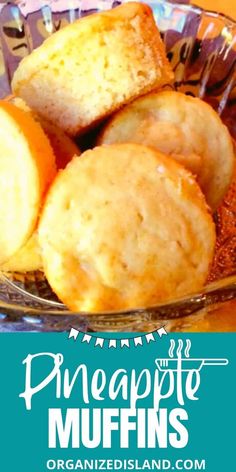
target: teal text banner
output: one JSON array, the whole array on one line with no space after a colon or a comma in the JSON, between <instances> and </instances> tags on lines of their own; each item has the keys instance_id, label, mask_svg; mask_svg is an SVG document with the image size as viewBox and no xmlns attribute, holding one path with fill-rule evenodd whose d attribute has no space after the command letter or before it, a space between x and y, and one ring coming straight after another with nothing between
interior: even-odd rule
<instances>
[{"instance_id":1,"label":"teal text banner","mask_svg":"<svg viewBox=\"0 0 236 472\"><path fill-rule=\"evenodd\" d=\"M102 334L78 333L69 339L68 333L53 334L31 333L0 334L0 472L45 472L52 470L203 470L210 472L235 471L236 377L236 334L171 334L159 336L158 332L147 336L139 334L131 338L129 334L106 336Z\"/></svg>"}]
</instances>

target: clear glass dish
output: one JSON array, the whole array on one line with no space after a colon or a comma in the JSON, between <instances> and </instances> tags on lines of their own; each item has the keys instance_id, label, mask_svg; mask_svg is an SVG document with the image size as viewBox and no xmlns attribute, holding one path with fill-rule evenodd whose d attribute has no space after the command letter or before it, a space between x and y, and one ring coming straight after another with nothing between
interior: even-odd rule
<instances>
[{"instance_id":1,"label":"clear glass dish","mask_svg":"<svg viewBox=\"0 0 236 472\"><path fill-rule=\"evenodd\" d=\"M100 331L151 331L164 323L170 331L236 331L236 252L236 178L215 217L217 232L217 243L215 259L208 284L203 292L154 307L142 307L127 312L90 314L69 312L53 295L42 273L0 275L0 331L60 331L67 330L72 326L83 331L89 330ZM211 13L183 3L174 3L161 0L150 1L157 23L163 37L168 55L175 73L175 85L176 89L202 98L210 103L218 112L230 130L232 136L236 139L236 23L231 19L216 13ZM0 68L0 97L4 98L11 92L10 84L13 73L21 59L53 32L80 17L98 11L111 8L122 2L87 0L24 0L0 4L1 45Z\"/></svg>"}]
</instances>

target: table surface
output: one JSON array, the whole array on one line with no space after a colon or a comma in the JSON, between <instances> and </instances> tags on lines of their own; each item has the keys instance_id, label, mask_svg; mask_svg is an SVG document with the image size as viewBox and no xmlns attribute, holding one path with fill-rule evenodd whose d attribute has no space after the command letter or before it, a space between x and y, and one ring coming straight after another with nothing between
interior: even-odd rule
<instances>
[{"instance_id":1,"label":"table surface","mask_svg":"<svg viewBox=\"0 0 236 472\"><path fill-rule=\"evenodd\" d=\"M234 18L236 21L236 0L191 0L191 4L192 3L206 9L214 11L218 11L227 15Z\"/></svg>"}]
</instances>

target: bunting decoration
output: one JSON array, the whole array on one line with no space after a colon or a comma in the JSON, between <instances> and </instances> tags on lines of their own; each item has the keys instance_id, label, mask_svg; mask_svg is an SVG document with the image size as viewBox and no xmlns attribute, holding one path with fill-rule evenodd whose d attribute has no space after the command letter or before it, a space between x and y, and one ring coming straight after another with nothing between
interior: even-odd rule
<instances>
[{"instance_id":1,"label":"bunting decoration","mask_svg":"<svg viewBox=\"0 0 236 472\"><path fill-rule=\"evenodd\" d=\"M110 349L123 348L127 348L143 346L145 343L149 344L149 343L158 341L162 336L166 336L168 334L164 326L163 326L152 332L143 334L139 334L136 336L127 338L119 339L107 337L103 337L97 336L92 333L85 333L76 329L72 327L68 335L68 339L72 339L75 341L79 340L82 343L92 344L95 348L99 347L102 348L107 347Z\"/></svg>"}]
</instances>

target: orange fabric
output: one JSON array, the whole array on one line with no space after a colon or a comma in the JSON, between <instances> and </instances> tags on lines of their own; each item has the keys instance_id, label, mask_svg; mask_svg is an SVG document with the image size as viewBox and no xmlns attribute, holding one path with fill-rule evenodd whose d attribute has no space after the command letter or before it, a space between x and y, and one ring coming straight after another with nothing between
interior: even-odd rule
<instances>
[{"instance_id":1,"label":"orange fabric","mask_svg":"<svg viewBox=\"0 0 236 472\"><path fill-rule=\"evenodd\" d=\"M236 1L234 0L191 0L191 4L192 3L206 9L223 13L235 19L236 21Z\"/></svg>"}]
</instances>

